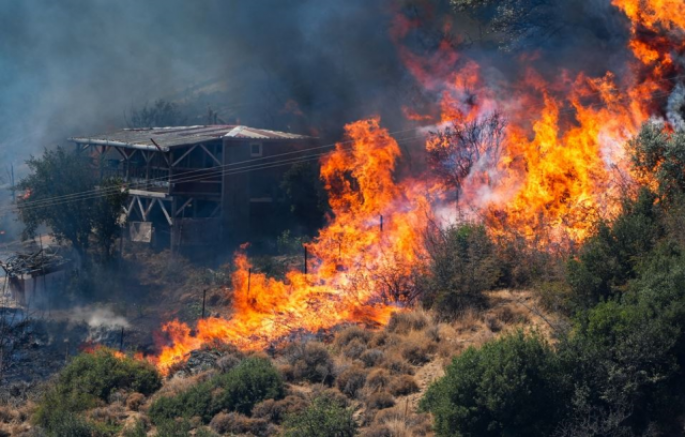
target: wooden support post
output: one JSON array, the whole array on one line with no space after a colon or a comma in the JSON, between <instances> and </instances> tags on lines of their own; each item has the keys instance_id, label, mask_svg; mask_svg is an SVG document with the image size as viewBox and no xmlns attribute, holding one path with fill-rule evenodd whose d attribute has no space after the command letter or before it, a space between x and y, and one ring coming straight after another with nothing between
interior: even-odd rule
<instances>
[{"instance_id":1,"label":"wooden support post","mask_svg":"<svg viewBox=\"0 0 685 437\"><path fill-rule=\"evenodd\" d=\"M308 272L308 265L307 267L308 261L308 250L306 245L304 245L304 275L306 276Z\"/></svg>"},{"instance_id":2,"label":"wooden support post","mask_svg":"<svg viewBox=\"0 0 685 437\"><path fill-rule=\"evenodd\" d=\"M201 318L204 319L205 317L205 311L206 305L205 307L206 301L206 297L207 289L204 289L203 291L202 310Z\"/></svg>"},{"instance_id":3,"label":"wooden support post","mask_svg":"<svg viewBox=\"0 0 685 437\"><path fill-rule=\"evenodd\" d=\"M380 231L382 234L383 230L383 215L380 215Z\"/></svg>"},{"instance_id":4,"label":"wooden support post","mask_svg":"<svg viewBox=\"0 0 685 437\"><path fill-rule=\"evenodd\" d=\"M248 291L248 295L250 291L251 280L251 276L252 270L250 267L248 270L247 293Z\"/></svg>"}]
</instances>

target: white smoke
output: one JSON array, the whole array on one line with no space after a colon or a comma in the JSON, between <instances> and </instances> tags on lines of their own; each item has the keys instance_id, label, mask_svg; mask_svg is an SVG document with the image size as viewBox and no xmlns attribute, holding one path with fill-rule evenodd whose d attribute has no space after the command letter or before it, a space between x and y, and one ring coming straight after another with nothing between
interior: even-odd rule
<instances>
[{"instance_id":1,"label":"white smoke","mask_svg":"<svg viewBox=\"0 0 685 437\"><path fill-rule=\"evenodd\" d=\"M125 317L116 314L109 308L89 308L77 307L72 310L71 321L77 323L86 323L92 329L103 328L113 330L123 328L129 328L130 324Z\"/></svg>"},{"instance_id":2,"label":"white smoke","mask_svg":"<svg viewBox=\"0 0 685 437\"><path fill-rule=\"evenodd\" d=\"M685 110L685 86L680 82L674 89L669 97L667 105L667 119L676 131L685 132L685 120L683 117L683 113Z\"/></svg>"}]
</instances>

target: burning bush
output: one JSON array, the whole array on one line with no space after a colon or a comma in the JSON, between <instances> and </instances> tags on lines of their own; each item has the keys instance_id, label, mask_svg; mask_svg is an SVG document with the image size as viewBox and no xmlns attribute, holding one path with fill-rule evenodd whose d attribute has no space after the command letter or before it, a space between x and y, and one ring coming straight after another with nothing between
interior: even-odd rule
<instances>
[{"instance_id":1,"label":"burning bush","mask_svg":"<svg viewBox=\"0 0 685 437\"><path fill-rule=\"evenodd\" d=\"M301 413L288 417L284 425L286 437L352 437L356 435L357 425L353 418L353 413L351 409L342 407L331 399L325 396L321 396L314 399L311 405Z\"/></svg>"}]
</instances>

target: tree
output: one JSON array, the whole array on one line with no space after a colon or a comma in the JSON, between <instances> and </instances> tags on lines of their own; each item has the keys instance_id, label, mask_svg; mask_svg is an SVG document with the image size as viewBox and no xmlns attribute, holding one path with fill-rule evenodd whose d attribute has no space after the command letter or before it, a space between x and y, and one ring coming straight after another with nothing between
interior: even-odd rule
<instances>
[{"instance_id":1,"label":"tree","mask_svg":"<svg viewBox=\"0 0 685 437\"><path fill-rule=\"evenodd\" d=\"M46 225L59 243L70 242L78 253L87 258L92 238L105 258L110 257L112 242L121 234L120 218L127 195L121 182L116 180L101 181L94 173L86 156L67 152L62 146L52 150L45 150L41 158L31 157L27 162L30 173L18 186L26 192L26 196L18 201L19 217L25 226L24 235L28 238L34 237L39 226Z\"/></svg>"},{"instance_id":2,"label":"tree","mask_svg":"<svg viewBox=\"0 0 685 437\"><path fill-rule=\"evenodd\" d=\"M470 121L455 121L446 129L431 134L428 143L428 159L430 167L444 182L447 187L454 189L457 209L458 209L463 182L469 177L476 166L483 168L488 168L490 163L496 163L499 158L505 137L504 131L506 124L500 114L495 113L481 119Z\"/></svg>"}]
</instances>

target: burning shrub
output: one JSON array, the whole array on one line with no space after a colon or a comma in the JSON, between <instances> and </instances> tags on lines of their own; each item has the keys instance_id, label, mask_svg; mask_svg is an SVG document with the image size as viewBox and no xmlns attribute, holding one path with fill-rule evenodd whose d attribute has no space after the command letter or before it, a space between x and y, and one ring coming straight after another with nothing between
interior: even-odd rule
<instances>
[{"instance_id":1,"label":"burning shrub","mask_svg":"<svg viewBox=\"0 0 685 437\"><path fill-rule=\"evenodd\" d=\"M393 378L389 385L388 389L391 394L395 396L405 396L419 391L419 388L414 378L410 375L400 375L400 376Z\"/></svg>"},{"instance_id":2,"label":"burning shrub","mask_svg":"<svg viewBox=\"0 0 685 437\"><path fill-rule=\"evenodd\" d=\"M327 397L321 396L314 399L311 405L306 409L300 413L288 417L284 425L286 437L352 437L356 435L357 425L353 418L353 413L351 409L342 407Z\"/></svg>"},{"instance_id":3,"label":"burning shrub","mask_svg":"<svg viewBox=\"0 0 685 437\"><path fill-rule=\"evenodd\" d=\"M366 400L366 404L368 408L376 410L386 409L394 406L395 402L394 397L390 393L383 391L371 394Z\"/></svg>"},{"instance_id":4,"label":"burning shrub","mask_svg":"<svg viewBox=\"0 0 685 437\"><path fill-rule=\"evenodd\" d=\"M334 379L334 365L329 353L325 346L320 343L311 342L304 344L292 344L287 351L287 358L291 367L290 372L294 381L305 380L316 383L322 382L330 385Z\"/></svg>"},{"instance_id":5,"label":"burning shrub","mask_svg":"<svg viewBox=\"0 0 685 437\"><path fill-rule=\"evenodd\" d=\"M366 371L357 365L353 365L348 367L338 375L336 382L338 389L343 393L351 398L355 397L360 389L364 386L366 379Z\"/></svg>"}]
</instances>

